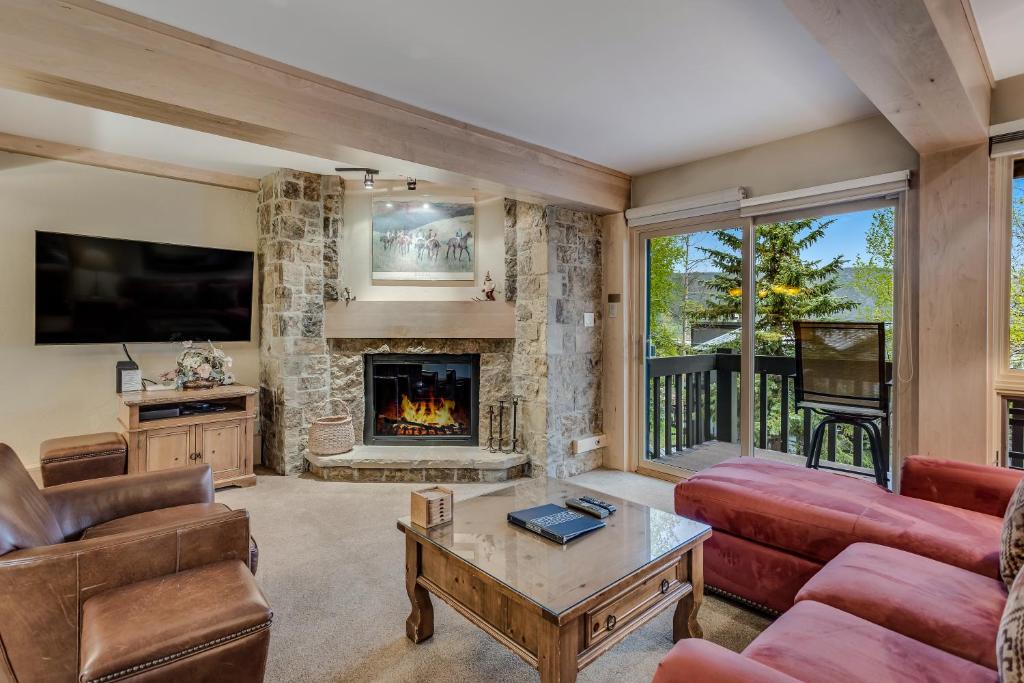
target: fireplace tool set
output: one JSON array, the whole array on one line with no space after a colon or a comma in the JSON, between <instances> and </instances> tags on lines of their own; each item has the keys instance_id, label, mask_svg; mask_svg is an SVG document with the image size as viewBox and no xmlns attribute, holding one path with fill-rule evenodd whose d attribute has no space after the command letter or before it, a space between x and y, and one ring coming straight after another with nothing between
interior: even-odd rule
<instances>
[{"instance_id":1,"label":"fireplace tool set","mask_svg":"<svg viewBox=\"0 0 1024 683\"><path fill-rule=\"evenodd\" d=\"M488 434L486 448L491 453L501 452L507 454L523 452L519 439L518 428L518 413L521 396L513 395L510 400L499 400L497 405L492 404L488 406ZM506 425L506 415L510 410L511 414L511 432L507 448L505 447L506 441L505 433ZM497 429L495 429L495 421L497 421Z\"/></svg>"}]
</instances>

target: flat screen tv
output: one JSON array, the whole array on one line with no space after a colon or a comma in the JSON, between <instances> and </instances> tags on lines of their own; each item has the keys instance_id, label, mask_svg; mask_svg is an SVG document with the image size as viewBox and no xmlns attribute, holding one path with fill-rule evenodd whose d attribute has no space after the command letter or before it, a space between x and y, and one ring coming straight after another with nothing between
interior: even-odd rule
<instances>
[{"instance_id":1,"label":"flat screen tv","mask_svg":"<svg viewBox=\"0 0 1024 683\"><path fill-rule=\"evenodd\" d=\"M35 344L64 344L167 342L190 340L246 341L251 339L253 283L253 256L250 252L36 231Z\"/></svg>"}]
</instances>

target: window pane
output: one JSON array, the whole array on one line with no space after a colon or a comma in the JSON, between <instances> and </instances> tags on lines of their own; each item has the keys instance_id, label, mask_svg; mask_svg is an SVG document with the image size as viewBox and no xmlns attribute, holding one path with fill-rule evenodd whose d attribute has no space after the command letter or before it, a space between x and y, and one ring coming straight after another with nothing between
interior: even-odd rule
<instances>
[{"instance_id":1,"label":"window pane","mask_svg":"<svg viewBox=\"0 0 1024 683\"><path fill-rule=\"evenodd\" d=\"M755 456L803 465L810 449L813 433L824 414L820 408L813 410L796 403L796 370L794 321L885 322L887 355L891 361L895 240L895 209L887 208L757 225L755 247L755 321L754 434ZM839 466L870 474L873 467L869 438L864 428L841 424L825 428L819 462L824 466ZM868 387L868 383L846 377L858 364L853 347L847 363L838 351L829 368L849 386ZM872 386L880 393L876 364ZM877 420L882 432L888 432L888 420ZM882 438L884 451L888 449L888 438ZM840 400L826 397L821 402ZM834 412L844 412L840 405Z\"/></svg>"},{"instance_id":2,"label":"window pane","mask_svg":"<svg viewBox=\"0 0 1024 683\"><path fill-rule=\"evenodd\" d=\"M652 238L647 241L648 283L646 386L645 390L647 422L645 458L652 461L689 470L699 470L739 454L739 403L741 271L742 229L726 229Z\"/></svg>"},{"instance_id":3,"label":"window pane","mask_svg":"<svg viewBox=\"0 0 1024 683\"><path fill-rule=\"evenodd\" d=\"M1015 369L1024 369L1024 160L1017 160L1014 165L1011 200L1011 241L1009 297L1009 334L1010 368Z\"/></svg>"}]
</instances>

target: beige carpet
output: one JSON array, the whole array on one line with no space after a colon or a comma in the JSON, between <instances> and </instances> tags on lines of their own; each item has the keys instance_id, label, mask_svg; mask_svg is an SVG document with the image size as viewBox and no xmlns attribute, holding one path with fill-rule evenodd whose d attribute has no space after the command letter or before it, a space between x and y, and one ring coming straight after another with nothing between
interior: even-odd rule
<instances>
[{"instance_id":1,"label":"beige carpet","mask_svg":"<svg viewBox=\"0 0 1024 683\"><path fill-rule=\"evenodd\" d=\"M435 598L435 637L417 646L405 638L404 623L409 607L404 588L404 544L394 520L408 513L409 492L423 485L325 482L310 478L286 478L267 475L250 489L225 489L217 499L231 506L248 508L261 555L258 579L275 612L267 680L277 682L337 682L448 681L471 682L538 681L538 675L524 662ZM580 682L649 682L658 662L671 647L671 611L666 611L581 672ZM707 639L740 650L768 624L767 619L709 595L699 615ZM664 509L671 509L671 485L634 474L598 470L575 478L574 482ZM505 486L481 484L454 484L457 500Z\"/></svg>"}]
</instances>

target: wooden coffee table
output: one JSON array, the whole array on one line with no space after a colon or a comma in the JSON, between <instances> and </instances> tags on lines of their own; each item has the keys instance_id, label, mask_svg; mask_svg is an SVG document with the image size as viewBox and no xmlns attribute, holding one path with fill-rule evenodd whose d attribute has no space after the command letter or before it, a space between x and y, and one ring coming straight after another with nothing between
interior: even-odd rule
<instances>
[{"instance_id":1,"label":"wooden coffee table","mask_svg":"<svg viewBox=\"0 0 1024 683\"><path fill-rule=\"evenodd\" d=\"M431 592L538 670L543 683L576 681L577 673L632 632L669 607L675 607L673 639L702 636L696 617L703 595L702 545L712 532L707 525L555 479L531 480L455 504L453 522L429 530L412 524L407 516L397 522L406 539L406 589L413 608L405 624L408 637L417 644L433 636ZM506 513L547 503L563 504L566 498L587 494L614 503L619 510L606 520L607 526L562 546L507 522Z\"/></svg>"}]
</instances>

